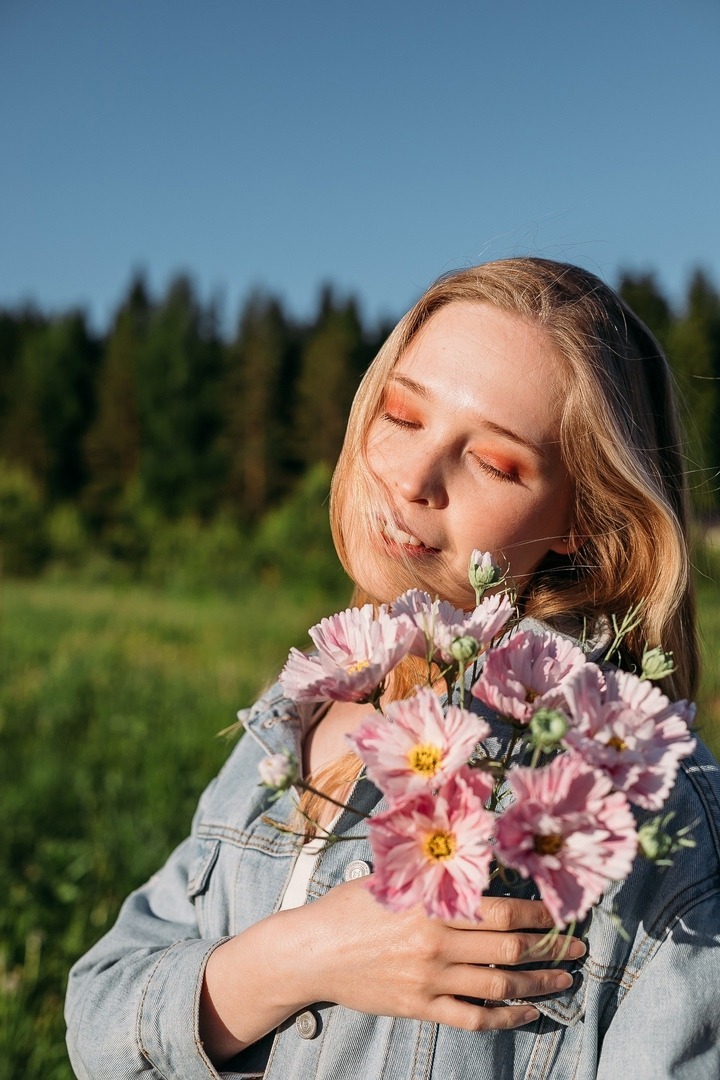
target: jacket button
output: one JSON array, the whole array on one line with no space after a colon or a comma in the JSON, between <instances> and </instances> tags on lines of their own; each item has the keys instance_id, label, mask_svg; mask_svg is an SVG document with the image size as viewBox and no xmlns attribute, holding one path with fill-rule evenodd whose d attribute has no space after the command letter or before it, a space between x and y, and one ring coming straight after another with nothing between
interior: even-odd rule
<instances>
[{"instance_id":1,"label":"jacket button","mask_svg":"<svg viewBox=\"0 0 720 1080\"><path fill-rule=\"evenodd\" d=\"M369 864L361 860L353 860L345 867L343 876L345 881L355 880L370 875L371 871Z\"/></svg>"},{"instance_id":2,"label":"jacket button","mask_svg":"<svg viewBox=\"0 0 720 1080\"><path fill-rule=\"evenodd\" d=\"M318 1028L318 1021L314 1014L309 1010L305 1010L296 1017L295 1023L296 1031L300 1037L307 1040L311 1039L316 1035Z\"/></svg>"}]
</instances>

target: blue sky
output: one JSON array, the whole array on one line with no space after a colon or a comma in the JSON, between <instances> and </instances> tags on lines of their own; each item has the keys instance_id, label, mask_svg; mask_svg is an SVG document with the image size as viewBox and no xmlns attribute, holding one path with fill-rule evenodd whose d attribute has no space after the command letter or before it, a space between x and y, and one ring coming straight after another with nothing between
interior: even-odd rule
<instances>
[{"instance_id":1,"label":"blue sky","mask_svg":"<svg viewBox=\"0 0 720 1080\"><path fill-rule=\"evenodd\" d=\"M330 280L360 298L366 316L399 315L438 273L485 259L527 252L579 262L613 282L620 268L654 269L670 297L680 298L691 268L702 264L720 283L720 5L714 0L507 1L367 0L361 5L325 0L114 0L2 0L0 7L0 306L31 298L48 311L82 305L101 328L122 297L134 268L144 267L153 290L161 291L178 269L192 272L203 296L222 295L228 325L234 322L241 299L257 284L283 297L298 316L312 311L320 282Z\"/></svg>"}]
</instances>

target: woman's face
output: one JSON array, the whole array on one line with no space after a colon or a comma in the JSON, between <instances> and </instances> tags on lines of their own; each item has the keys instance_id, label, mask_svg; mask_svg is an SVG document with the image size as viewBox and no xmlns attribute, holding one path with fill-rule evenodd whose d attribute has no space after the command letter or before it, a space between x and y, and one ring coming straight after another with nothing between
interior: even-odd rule
<instances>
[{"instance_id":1,"label":"woman's face","mask_svg":"<svg viewBox=\"0 0 720 1080\"><path fill-rule=\"evenodd\" d=\"M415 581L462 607L474 606L474 596L466 575L472 549L490 550L503 567L507 564L520 588L549 551L567 552L572 487L561 458L558 437L563 395L563 365L542 328L486 304L457 300L436 312L412 341L391 374L379 413L368 432L367 455L370 468L385 488L390 507L379 512L370 552L363 553L363 577L375 596L380 582L391 590L398 579L406 581L409 562Z\"/></svg>"}]
</instances>

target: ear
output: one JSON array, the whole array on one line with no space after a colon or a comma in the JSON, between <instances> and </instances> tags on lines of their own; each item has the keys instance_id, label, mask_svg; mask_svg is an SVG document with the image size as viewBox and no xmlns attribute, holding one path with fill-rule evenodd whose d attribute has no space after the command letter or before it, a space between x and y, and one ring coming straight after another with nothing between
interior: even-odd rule
<instances>
[{"instance_id":1,"label":"ear","mask_svg":"<svg viewBox=\"0 0 720 1080\"><path fill-rule=\"evenodd\" d=\"M582 539L576 536L571 526L567 534L556 539L550 546L550 550L557 554L566 555L571 555L576 553L582 545Z\"/></svg>"}]
</instances>

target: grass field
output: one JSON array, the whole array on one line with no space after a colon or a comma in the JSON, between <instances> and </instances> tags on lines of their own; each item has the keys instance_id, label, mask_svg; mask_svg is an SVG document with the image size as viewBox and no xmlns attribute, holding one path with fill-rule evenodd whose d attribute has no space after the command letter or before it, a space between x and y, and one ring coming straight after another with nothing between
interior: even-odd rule
<instances>
[{"instance_id":1,"label":"grass field","mask_svg":"<svg viewBox=\"0 0 720 1080\"><path fill-rule=\"evenodd\" d=\"M219 597L172 597L138 587L113 588L66 582L4 582L0 599L0 788L3 808L0 829L0 1077L57 1080L73 1077L65 1055L62 1002L67 971L72 961L112 923L123 896L152 872L185 834L199 793L228 753L228 744L215 733L233 723L236 708L251 703L258 689L276 673L291 643L304 644L306 628L323 614L343 606L347 596L311 594L293 598L260 584L240 600ZM707 661L702 714L707 741L720 754L720 611L715 580L700 580L702 623Z\"/></svg>"}]
</instances>

